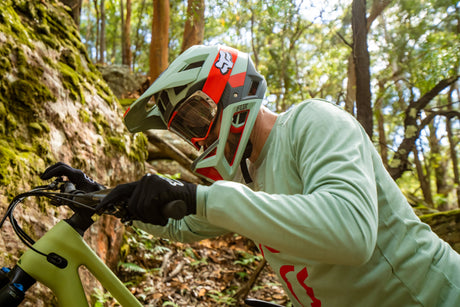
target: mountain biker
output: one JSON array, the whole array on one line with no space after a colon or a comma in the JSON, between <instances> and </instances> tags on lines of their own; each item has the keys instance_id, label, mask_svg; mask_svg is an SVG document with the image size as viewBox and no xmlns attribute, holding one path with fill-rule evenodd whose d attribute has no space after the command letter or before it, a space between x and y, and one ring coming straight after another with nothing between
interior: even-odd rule
<instances>
[{"instance_id":1,"label":"mountain biker","mask_svg":"<svg viewBox=\"0 0 460 307\"><path fill-rule=\"evenodd\" d=\"M262 104L267 85L247 54L225 46L194 46L179 56L124 115L125 124L132 133L152 129L169 129L204 151L192 166L195 173L213 182L209 187L164 178L156 175L145 175L140 181L118 185L103 201L103 207L119 199L127 199L129 211L137 226L155 235L188 243L234 231L253 240L278 276L293 304L299 306L460 306L460 256L416 216L396 184L387 172L375 148L363 129L351 115L326 101L312 98L281 114L274 114ZM187 206L187 216L177 221L162 216L160 208L175 199L183 199ZM43 176L71 175L80 171L63 164L48 169ZM79 172L78 180L87 185L87 180Z\"/></svg>"}]
</instances>

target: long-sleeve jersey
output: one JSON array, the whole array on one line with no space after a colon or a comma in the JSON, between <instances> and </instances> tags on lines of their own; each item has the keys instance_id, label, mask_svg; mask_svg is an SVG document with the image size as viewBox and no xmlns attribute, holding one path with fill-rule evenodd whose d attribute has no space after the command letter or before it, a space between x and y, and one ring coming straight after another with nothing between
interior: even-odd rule
<instances>
[{"instance_id":1,"label":"long-sleeve jersey","mask_svg":"<svg viewBox=\"0 0 460 307\"><path fill-rule=\"evenodd\" d=\"M243 235L253 240L278 276L293 304L299 306L460 306L460 255L431 231L430 227L419 220L396 184L389 175L372 143L358 122L343 110L324 101L312 99L305 102L279 115L257 161L250 167L253 182L249 187L237 182L219 181L209 186L197 186L197 214L178 221L171 220L165 228L141 223L136 224L155 235L181 241L193 241L233 232Z\"/></svg>"}]
</instances>

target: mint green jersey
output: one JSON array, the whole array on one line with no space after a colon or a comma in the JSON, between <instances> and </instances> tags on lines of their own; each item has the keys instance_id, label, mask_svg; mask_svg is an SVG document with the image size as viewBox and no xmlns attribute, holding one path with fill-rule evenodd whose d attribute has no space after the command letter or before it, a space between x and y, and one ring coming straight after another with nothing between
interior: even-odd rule
<instances>
[{"instance_id":1,"label":"mint green jersey","mask_svg":"<svg viewBox=\"0 0 460 307\"><path fill-rule=\"evenodd\" d=\"M396 184L389 175L372 143L358 122L348 113L325 101L313 99L305 102L278 116L277 120L257 161L249 167L254 182L249 186L237 182L219 181L209 186L197 186L197 214L178 221L171 220L165 228L136 222L136 225L156 235L187 242L216 236L228 232L235 232L253 240L278 276L294 306L460 306L460 256L446 243L437 237L414 213Z\"/></svg>"}]
</instances>

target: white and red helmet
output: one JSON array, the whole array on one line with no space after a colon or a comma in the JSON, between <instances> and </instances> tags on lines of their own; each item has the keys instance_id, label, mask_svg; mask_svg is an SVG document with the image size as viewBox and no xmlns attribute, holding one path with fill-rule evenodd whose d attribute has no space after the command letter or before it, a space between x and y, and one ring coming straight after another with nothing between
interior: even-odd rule
<instances>
[{"instance_id":1,"label":"white and red helmet","mask_svg":"<svg viewBox=\"0 0 460 307\"><path fill-rule=\"evenodd\" d=\"M207 139L215 122L220 118L221 123L218 137L192 165L192 169L195 173L212 181L233 179L242 159L248 156L247 146L252 129L266 91L266 81L256 70L248 54L225 46L205 46L198 45L190 48L176 58L140 98L135 101L125 113L124 120L129 131L134 132L144 131L150 129L168 129L174 132L199 149L197 142ZM233 142L228 142L230 135Z\"/></svg>"}]
</instances>

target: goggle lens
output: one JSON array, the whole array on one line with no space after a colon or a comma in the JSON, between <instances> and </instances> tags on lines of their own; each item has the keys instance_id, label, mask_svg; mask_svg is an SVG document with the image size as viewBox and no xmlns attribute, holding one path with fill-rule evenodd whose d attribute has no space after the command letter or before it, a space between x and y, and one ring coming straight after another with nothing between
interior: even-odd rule
<instances>
[{"instance_id":1,"label":"goggle lens","mask_svg":"<svg viewBox=\"0 0 460 307\"><path fill-rule=\"evenodd\" d=\"M168 124L168 128L181 136L188 141L198 147L196 143L207 138L209 134L217 114L217 105L211 98L201 91L197 91L183 102L174 112Z\"/></svg>"}]
</instances>

